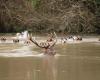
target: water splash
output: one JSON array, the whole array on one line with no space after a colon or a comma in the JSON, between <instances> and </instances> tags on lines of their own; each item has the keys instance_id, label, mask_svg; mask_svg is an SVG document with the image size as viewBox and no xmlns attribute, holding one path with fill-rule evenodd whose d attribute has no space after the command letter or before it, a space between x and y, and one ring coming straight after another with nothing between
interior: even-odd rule
<instances>
[{"instance_id":1,"label":"water splash","mask_svg":"<svg viewBox=\"0 0 100 80\"><path fill-rule=\"evenodd\" d=\"M44 57L45 56L44 53L40 53L32 50L31 49L33 46L24 45L23 47L16 49L11 50L7 50L0 52L0 57Z\"/></svg>"}]
</instances>

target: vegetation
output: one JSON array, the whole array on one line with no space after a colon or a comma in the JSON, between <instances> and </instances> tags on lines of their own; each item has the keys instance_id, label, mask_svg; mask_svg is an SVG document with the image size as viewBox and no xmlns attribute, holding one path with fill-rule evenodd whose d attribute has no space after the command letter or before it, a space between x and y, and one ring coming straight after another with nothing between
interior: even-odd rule
<instances>
[{"instance_id":1,"label":"vegetation","mask_svg":"<svg viewBox=\"0 0 100 80\"><path fill-rule=\"evenodd\" d=\"M43 32L47 33L45 32L55 31L59 33L61 32L72 33L100 33L100 1L98 0L0 0L0 32L14 32L21 31L27 29L30 31L36 32L38 33Z\"/></svg>"}]
</instances>

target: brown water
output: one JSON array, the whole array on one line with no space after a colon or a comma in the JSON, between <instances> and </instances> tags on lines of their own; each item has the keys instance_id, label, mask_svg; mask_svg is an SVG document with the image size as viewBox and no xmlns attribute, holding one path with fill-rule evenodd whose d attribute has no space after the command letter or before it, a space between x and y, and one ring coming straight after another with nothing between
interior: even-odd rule
<instances>
[{"instance_id":1,"label":"brown water","mask_svg":"<svg viewBox=\"0 0 100 80\"><path fill-rule=\"evenodd\" d=\"M76 43L78 44L73 44L57 45L55 48L57 55L55 56L49 56L49 55L44 56L44 55L40 53L42 51L38 48L36 48L31 46L27 46L16 44L0 44L0 80L100 80L100 43ZM36 52L37 51L39 52Z\"/></svg>"}]
</instances>

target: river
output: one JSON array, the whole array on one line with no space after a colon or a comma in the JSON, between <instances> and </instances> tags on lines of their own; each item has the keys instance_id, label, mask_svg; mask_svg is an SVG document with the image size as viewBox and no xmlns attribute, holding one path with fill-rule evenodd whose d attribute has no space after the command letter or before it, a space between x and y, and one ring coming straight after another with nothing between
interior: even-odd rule
<instances>
[{"instance_id":1,"label":"river","mask_svg":"<svg viewBox=\"0 0 100 80\"><path fill-rule=\"evenodd\" d=\"M83 43L76 43L66 44L57 44L55 47L56 53L58 53L54 56L48 55L43 55L42 50L35 46L24 45L20 44L6 43L0 44L0 80L100 80L100 42L85 42Z\"/></svg>"}]
</instances>

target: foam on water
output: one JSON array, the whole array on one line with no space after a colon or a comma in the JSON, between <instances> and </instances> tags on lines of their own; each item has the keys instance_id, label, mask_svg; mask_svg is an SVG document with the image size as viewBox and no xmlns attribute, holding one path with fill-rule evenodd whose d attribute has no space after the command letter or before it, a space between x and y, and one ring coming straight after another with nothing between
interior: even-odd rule
<instances>
[{"instance_id":1,"label":"foam on water","mask_svg":"<svg viewBox=\"0 0 100 80\"><path fill-rule=\"evenodd\" d=\"M6 50L2 52L0 52L0 56L3 57L33 57L31 56L36 57L42 57L44 55L42 54L37 53L39 52L33 51L31 50L31 46L23 46L22 48L10 50L8 51Z\"/></svg>"},{"instance_id":2,"label":"foam on water","mask_svg":"<svg viewBox=\"0 0 100 80\"><path fill-rule=\"evenodd\" d=\"M44 55L44 53L39 53L39 52L35 51L32 50L33 47L34 47L34 45L27 45L27 44L24 44L23 46L16 49L12 49L11 50L9 49L9 50L3 50L3 51L0 51L0 57L40 57L41 58L41 57L50 56L50 55ZM55 56L58 57L59 55L56 54ZM9 47L12 47L12 46L9 46ZM8 45L7 45L8 46Z\"/></svg>"},{"instance_id":3,"label":"foam on water","mask_svg":"<svg viewBox=\"0 0 100 80\"><path fill-rule=\"evenodd\" d=\"M24 46L18 49L9 50L9 51L6 50L2 52L0 52L0 57L37 57L42 58L46 56L52 56L50 55L44 55L44 53L40 53L32 50L31 49L33 46L24 45ZM73 55L65 55L57 54L53 57L57 58L62 57L66 57L74 59L84 59L89 60L87 59L96 60L100 60L100 57L96 56L79 56L75 55L77 56Z\"/></svg>"},{"instance_id":4,"label":"foam on water","mask_svg":"<svg viewBox=\"0 0 100 80\"><path fill-rule=\"evenodd\" d=\"M39 53L39 52L33 51L31 50L32 46L24 46L18 49L9 50L7 51L7 50L0 52L0 57L40 57L41 58L46 56L51 56L51 55L44 55L44 53ZM63 55L56 54L55 57L63 56ZM65 55L64 56L65 56Z\"/></svg>"}]
</instances>

